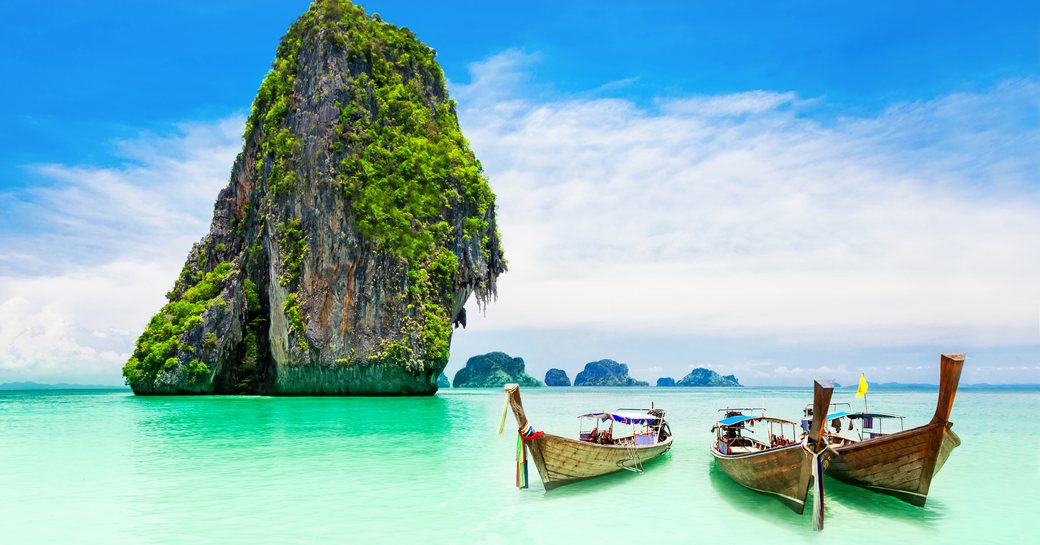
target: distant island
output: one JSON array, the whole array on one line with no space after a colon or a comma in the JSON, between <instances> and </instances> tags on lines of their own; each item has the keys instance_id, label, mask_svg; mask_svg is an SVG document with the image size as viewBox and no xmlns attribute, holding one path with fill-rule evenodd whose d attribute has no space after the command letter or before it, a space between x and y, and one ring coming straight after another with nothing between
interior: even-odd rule
<instances>
[{"instance_id":1,"label":"distant island","mask_svg":"<svg viewBox=\"0 0 1040 545\"><path fill-rule=\"evenodd\" d=\"M545 386L562 387L568 387L572 385L570 379L565 371L557 368L551 368L545 375L544 380Z\"/></svg>"},{"instance_id":2,"label":"distant island","mask_svg":"<svg viewBox=\"0 0 1040 545\"><path fill-rule=\"evenodd\" d=\"M437 383L438 388L450 388L451 384L449 380L445 374L441 372L438 378Z\"/></svg>"},{"instance_id":3,"label":"distant island","mask_svg":"<svg viewBox=\"0 0 1040 545\"><path fill-rule=\"evenodd\" d=\"M128 391L131 389L127 386L105 385L92 385L67 383L45 384L27 381L25 382L16 382L0 383L0 391L50 390L119 390Z\"/></svg>"},{"instance_id":4,"label":"distant island","mask_svg":"<svg viewBox=\"0 0 1040 545\"><path fill-rule=\"evenodd\" d=\"M453 388L487 388L500 387L508 383L516 383L523 387L537 387L542 386L540 382L526 373L524 360L519 357L514 357L502 352L492 352L487 354L471 357L467 362L466 366L458 371L455 376L452 384Z\"/></svg>"},{"instance_id":5,"label":"distant island","mask_svg":"<svg viewBox=\"0 0 1040 545\"><path fill-rule=\"evenodd\" d=\"M608 359L601 360L587 363L583 371L579 372L575 377L574 386L650 386L647 382L637 380L629 376L629 372L627 364Z\"/></svg>"},{"instance_id":6,"label":"distant island","mask_svg":"<svg viewBox=\"0 0 1040 545\"><path fill-rule=\"evenodd\" d=\"M676 386L676 382L674 378L668 377L662 377L657 379L656 386L659 387L672 387Z\"/></svg>"},{"instance_id":7,"label":"distant island","mask_svg":"<svg viewBox=\"0 0 1040 545\"><path fill-rule=\"evenodd\" d=\"M720 375L714 371L704 368L695 368L683 378L676 382L675 386L690 387L738 387L742 386L734 375L728 375L724 376Z\"/></svg>"}]
</instances>

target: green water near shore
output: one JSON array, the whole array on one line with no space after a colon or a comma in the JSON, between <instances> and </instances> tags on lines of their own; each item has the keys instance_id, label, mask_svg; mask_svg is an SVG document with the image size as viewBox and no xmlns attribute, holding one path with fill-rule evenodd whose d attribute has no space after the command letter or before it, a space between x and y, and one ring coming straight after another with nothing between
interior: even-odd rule
<instances>
[{"instance_id":1,"label":"green water near shore","mask_svg":"<svg viewBox=\"0 0 1040 545\"><path fill-rule=\"evenodd\" d=\"M564 435L577 434L576 415L592 410L655 405L665 409L675 437L675 448L639 475L625 472L544 492L532 467L530 490L513 488L514 424L510 415L505 436L494 434L504 401L500 391L448 391L429 398L281 398L245 397L139 398L123 392L0 392L0 542L13 544L456 543L714 543L737 540L759 543L1030 543L1038 534L1032 514L1040 505L1040 431L1030 417L1040 408L1040 391L961 391L953 411L954 428L963 440L934 482L925 509L827 479L826 530L821 534L812 533L810 515L798 516L770 497L741 488L716 469L707 448L717 407L764 403L773 416L796 418L809 397L809 389L627 389L525 389L525 408L535 427ZM935 391L895 390L870 394L871 409L906 414L908 427L925 423L934 411ZM850 391L838 391L835 401L852 401Z\"/></svg>"}]
</instances>

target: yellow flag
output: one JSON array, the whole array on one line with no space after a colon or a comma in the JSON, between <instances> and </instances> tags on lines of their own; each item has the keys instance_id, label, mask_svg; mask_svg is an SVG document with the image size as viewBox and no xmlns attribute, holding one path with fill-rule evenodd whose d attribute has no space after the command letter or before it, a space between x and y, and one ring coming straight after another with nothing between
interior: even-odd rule
<instances>
[{"instance_id":1,"label":"yellow flag","mask_svg":"<svg viewBox=\"0 0 1040 545\"><path fill-rule=\"evenodd\" d=\"M868 384L865 378L865 375L861 373L861 377L859 383L858 389L856 394L856 398L861 398L865 396L867 392L868 388Z\"/></svg>"}]
</instances>

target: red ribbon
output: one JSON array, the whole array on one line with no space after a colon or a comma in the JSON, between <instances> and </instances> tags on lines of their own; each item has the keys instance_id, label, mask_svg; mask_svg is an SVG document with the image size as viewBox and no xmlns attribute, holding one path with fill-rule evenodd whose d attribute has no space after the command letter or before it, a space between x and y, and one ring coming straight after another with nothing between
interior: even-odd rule
<instances>
[{"instance_id":1,"label":"red ribbon","mask_svg":"<svg viewBox=\"0 0 1040 545\"><path fill-rule=\"evenodd\" d=\"M527 436L521 435L521 438L526 441L529 441L537 438L542 436L545 433L542 431L538 431L533 434L529 436Z\"/></svg>"}]
</instances>

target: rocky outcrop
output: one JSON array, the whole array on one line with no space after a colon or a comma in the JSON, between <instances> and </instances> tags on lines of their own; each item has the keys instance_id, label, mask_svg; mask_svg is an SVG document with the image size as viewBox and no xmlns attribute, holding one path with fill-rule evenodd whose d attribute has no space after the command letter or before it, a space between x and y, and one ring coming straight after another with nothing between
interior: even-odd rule
<instances>
[{"instance_id":1,"label":"rocky outcrop","mask_svg":"<svg viewBox=\"0 0 1040 545\"><path fill-rule=\"evenodd\" d=\"M495 295L497 276L506 270L496 226L494 194L460 130L435 53L406 29L390 25L343 0L316 0L281 40L273 67L263 81L246 124L243 149L234 163L229 184L217 197L210 231L193 249L162 310L147 324L123 373L136 394L430 395L448 359L453 324L465 324L464 304L473 293L483 305Z\"/></svg>"},{"instance_id":2,"label":"rocky outcrop","mask_svg":"<svg viewBox=\"0 0 1040 545\"><path fill-rule=\"evenodd\" d=\"M659 387L672 387L676 386L676 382L674 378L668 377L662 377L657 379L656 386Z\"/></svg>"},{"instance_id":3,"label":"rocky outcrop","mask_svg":"<svg viewBox=\"0 0 1040 545\"><path fill-rule=\"evenodd\" d=\"M585 369L577 374L573 386L649 386L647 382L635 380L628 375L628 365L612 360L606 359L585 364Z\"/></svg>"},{"instance_id":4,"label":"rocky outcrop","mask_svg":"<svg viewBox=\"0 0 1040 545\"><path fill-rule=\"evenodd\" d=\"M693 386L697 387L708 386L741 386L737 378L733 375L722 376L711 370L703 368L694 368L691 372L676 383L676 386L681 386L688 387Z\"/></svg>"},{"instance_id":5,"label":"rocky outcrop","mask_svg":"<svg viewBox=\"0 0 1040 545\"><path fill-rule=\"evenodd\" d=\"M472 357L467 362L466 366L457 372L453 381L453 388L499 388L508 383L516 383L523 387L538 387L542 385L535 379L526 374L524 359L517 357L512 357L502 352L494 352Z\"/></svg>"},{"instance_id":6,"label":"rocky outcrop","mask_svg":"<svg viewBox=\"0 0 1040 545\"><path fill-rule=\"evenodd\" d=\"M546 386L554 386L558 387L562 386L571 387L571 382L565 371L560 369L552 368L545 374L544 381Z\"/></svg>"},{"instance_id":7,"label":"rocky outcrop","mask_svg":"<svg viewBox=\"0 0 1040 545\"><path fill-rule=\"evenodd\" d=\"M440 388L450 388L451 386L450 382L447 376L442 372L441 372L437 380L437 386L440 390Z\"/></svg>"}]
</instances>

